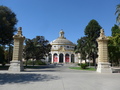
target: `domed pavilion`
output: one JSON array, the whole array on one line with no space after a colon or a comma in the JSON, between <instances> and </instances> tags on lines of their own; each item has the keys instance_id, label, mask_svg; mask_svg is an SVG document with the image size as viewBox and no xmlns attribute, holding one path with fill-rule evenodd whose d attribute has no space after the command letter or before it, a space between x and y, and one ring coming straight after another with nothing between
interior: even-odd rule
<instances>
[{"instance_id":1,"label":"domed pavilion","mask_svg":"<svg viewBox=\"0 0 120 90\"><path fill-rule=\"evenodd\" d=\"M63 30L62 29L59 33L59 37L51 42L50 44L52 45L49 59L49 62L54 63L72 63L76 62L75 59L75 53L74 52L75 44L65 38L64 35L65 34Z\"/></svg>"}]
</instances>

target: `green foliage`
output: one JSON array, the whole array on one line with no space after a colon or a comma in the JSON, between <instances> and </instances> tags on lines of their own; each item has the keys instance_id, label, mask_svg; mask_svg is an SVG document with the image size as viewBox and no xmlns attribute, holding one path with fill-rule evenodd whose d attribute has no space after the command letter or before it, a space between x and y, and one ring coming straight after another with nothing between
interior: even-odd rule
<instances>
[{"instance_id":1,"label":"green foliage","mask_svg":"<svg viewBox=\"0 0 120 90\"><path fill-rule=\"evenodd\" d=\"M119 3L116 7L116 11L115 14L117 15L116 20L120 25L120 5Z\"/></svg>"},{"instance_id":2,"label":"green foliage","mask_svg":"<svg viewBox=\"0 0 120 90\"><path fill-rule=\"evenodd\" d=\"M114 25L111 30L112 32L112 36L116 36L116 34L120 34L120 29L118 25Z\"/></svg>"},{"instance_id":3,"label":"green foliage","mask_svg":"<svg viewBox=\"0 0 120 90\"><path fill-rule=\"evenodd\" d=\"M91 39L92 41L96 41L96 38L98 38L100 34L100 31L101 27L97 21L93 19L93 20L90 21L86 27L84 33L85 31L85 35Z\"/></svg>"},{"instance_id":4,"label":"green foliage","mask_svg":"<svg viewBox=\"0 0 120 90\"><path fill-rule=\"evenodd\" d=\"M33 50L34 52L34 48L33 41L30 39L26 39L25 42L26 45L24 46L23 51L23 58L27 59L25 60L31 59L34 53Z\"/></svg>"},{"instance_id":5,"label":"green foliage","mask_svg":"<svg viewBox=\"0 0 120 90\"><path fill-rule=\"evenodd\" d=\"M93 71L97 71L96 70L95 68L89 68L83 69L79 67L70 67L70 69L81 70Z\"/></svg>"},{"instance_id":6,"label":"green foliage","mask_svg":"<svg viewBox=\"0 0 120 90\"><path fill-rule=\"evenodd\" d=\"M38 60L34 61L28 60L27 63L27 65L33 65L34 62L34 65L46 65L46 63L41 61L42 60Z\"/></svg>"},{"instance_id":7,"label":"green foliage","mask_svg":"<svg viewBox=\"0 0 120 90\"><path fill-rule=\"evenodd\" d=\"M78 67L79 66L82 64L78 63Z\"/></svg>"},{"instance_id":8,"label":"green foliage","mask_svg":"<svg viewBox=\"0 0 120 90\"><path fill-rule=\"evenodd\" d=\"M109 55L110 61L112 64L119 65L120 63L120 34L115 34L115 36L113 37L109 37L108 48Z\"/></svg>"},{"instance_id":9,"label":"green foliage","mask_svg":"<svg viewBox=\"0 0 120 90\"><path fill-rule=\"evenodd\" d=\"M36 62L35 60L35 65L46 65L46 63L39 60L37 60Z\"/></svg>"},{"instance_id":10,"label":"green foliage","mask_svg":"<svg viewBox=\"0 0 120 90\"><path fill-rule=\"evenodd\" d=\"M48 40L44 40L46 39L42 36L36 36L36 38L31 39L27 39L25 40L25 44L26 44L23 50L24 51L23 56L26 60L30 59L34 59L39 60L45 57L47 53L48 54L49 53L51 49L51 45L50 45Z\"/></svg>"},{"instance_id":11,"label":"green foliage","mask_svg":"<svg viewBox=\"0 0 120 90\"><path fill-rule=\"evenodd\" d=\"M96 59L98 55L97 56L98 49L98 45L96 40L100 35L100 29L102 28L97 21L93 19L94 20L91 20L88 24L85 29L85 35L87 36L87 40L86 49L87 47L86 52L87 54L89 59L92 58L93 60L94 66L95 64L95 59Z\"/></svg>"},{"instance_id":12,"label":"green foliage","mask_svg":"<svg viewBox=\"0 0 120 90\"><path fill-rule=\"evenodd\" d=\"M97 50L98 45L96 40L99 36L100 35L100 31L101 27L96 20L91 20L88 24L85 29L85 31L84 31L86 36L85 37L81 37L77 42L78 44L77 45L76 52L79 52L81 55L81 59L87 60L86 59L86 58L91 59L93 59L94 66L95 64L95 59L96 59L98 55L97 56L97 52L98 48Z\"/></svg>"},{"instance_id":13,"label":"green foliage","mask_svg":"<svg viewBox=\"0 0 120 90\"><path fill-rule=\"evenodd\" d=\"M81 59L86 60L86 49L85 51L86 47L85 47L87 43L87 37L82 37L76 42L78 43L76 48L76 52L79 53L80 53L81 57Z\"/></svg>"},{"instance_id":14,"label":"green foliage","mask_svg":"<svg viewBox=\"0 0 120 90\"><path fill-rule=\"evenodd\" d=\"M14 12L11 11L8 7L4 6L0 6L0 45L4 45L9 44L12 42L13 38L12 38L14 34L14 33L16 30L15 26L17 22L16 16Z\"/></svg>"},{"instance_id":15,"label":"green foliage","mask_svg":"<svg viewBox=\"0 0 120 90\"><path fill-rule=\"evenodd\" d=\"M86 63L84 64L81 63L81 67L82 69L86 69L88 65Z\"/></svg>"}]
</instances>

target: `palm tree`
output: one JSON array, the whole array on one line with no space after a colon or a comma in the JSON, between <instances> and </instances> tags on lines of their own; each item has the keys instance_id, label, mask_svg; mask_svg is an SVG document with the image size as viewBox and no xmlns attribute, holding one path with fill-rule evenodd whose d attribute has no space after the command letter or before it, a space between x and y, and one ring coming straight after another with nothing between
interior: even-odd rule
<instances>
[{"instance_id":1,"label":"palm tree","mask_svg":"<svg viewBox=\"0 0 120 90\"><path fill-rule=\"evenodd\" d=\"M120 26L120 4L118 4L116 8L115 16L117 13L116 22L119 23Z\"/></svg>"}]
</instances>

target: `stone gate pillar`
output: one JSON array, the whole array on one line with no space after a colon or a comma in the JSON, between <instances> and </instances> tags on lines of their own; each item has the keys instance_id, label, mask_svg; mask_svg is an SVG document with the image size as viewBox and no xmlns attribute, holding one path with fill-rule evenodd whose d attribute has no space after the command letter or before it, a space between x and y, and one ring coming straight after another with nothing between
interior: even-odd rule
<instances>
[{"instance_id":1,"label":"stone gate pillar","mask_svg":"<svg viewBox=\"0 0 120 90\"><path fill-rule=\"evenodd\" d=\"M18 72L23 71L24 70L22 60L23 46L23 42L25 38L22 34L22 29L20 26L18 29L18 33L17 34L13 36L14 40L14 44L13 53L13 57L11 62L10 63L9 71Z\"/></svg>"},{"instance_id":2,"label":"stone gate pillar","mask_svg":"<svg viewBox=\"0 0 120 90\"><path fill-rule=\"evenodd\" d=\"M104 35L104 31L102 28L100 31L100 36L97 40L98 44L98 63L97 72L102 73L112 73L112 72L109 61L108 60L108 48L107 44L109 39Z\"/></svg>"}]
</instances>

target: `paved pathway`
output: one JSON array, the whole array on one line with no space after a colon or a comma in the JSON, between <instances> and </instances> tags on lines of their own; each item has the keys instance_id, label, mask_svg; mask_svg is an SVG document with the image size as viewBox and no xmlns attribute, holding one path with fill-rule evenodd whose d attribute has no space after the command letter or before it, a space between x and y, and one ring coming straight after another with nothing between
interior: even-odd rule
<instances>
[{"instance_id":1,"label":"paved pathway","mask_svg":"<svg viewBox=\"0 0 120 90\"><path fill-rule=\"evenodd\" d=\"M100 74L93 71L86 71L72 70L67 67L73 66L69 64L70 65L63 65L65 66L59 65L58 65L55 67L51 65L51 66L44 68L43 67L39 69L27 69L23 72L17 73L11 73L7 71L0 71L0 90L120 90L120 75L119 73L107 74Z\"/></svg>"}]
</instances>

